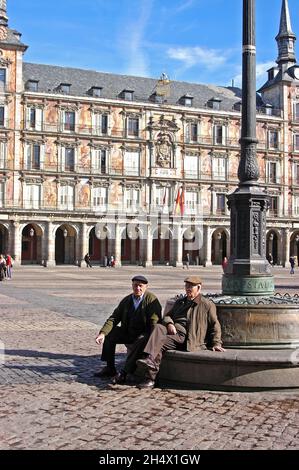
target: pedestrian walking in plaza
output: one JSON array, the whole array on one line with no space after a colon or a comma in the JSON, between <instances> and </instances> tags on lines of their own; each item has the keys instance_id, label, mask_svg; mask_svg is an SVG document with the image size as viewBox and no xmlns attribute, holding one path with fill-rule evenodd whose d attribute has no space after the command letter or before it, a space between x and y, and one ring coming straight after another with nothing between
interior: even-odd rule
<instances>
[{"instance_id":1,"label":"pedestrian walking in plaza","mask_svg":"<svg viewBox=\"0 0 299 470\"><path fill-rule=\"evenodd\" d=\"M115 268L115 259L113 255L111 255L110 258L109 262L109 266L113 268L114 266Z\"/></svg>"},{"instance_id":2,"label":"pedestrian walking in plaza","mask_svg":"<svg viewBox=\"0 0 299 470\"><path fill-rule=\"evenodd\" d=\"M6 273L6 261L2 253L0 256L0 281L3 281L5 279Z\"/></svg>"},{"instance_id":3,"label":"pedestrian walking in plaza","mask_svg":"<svg viewBox=\"0 0 299 470\"><path fill-rule=\"evenodd\" d=\"M186 254L185 265L187 270L188 268L189 270L190 260L190 255L188 251Z\"/></svg>"},{"instance_id":4,"label":"pedestrian walking in plaza","mask_svg":"<svg viewBox=\"0 0 299 470\"><path fill-rule=\"evenodd\" d=\"M11 280L12 274L12 267L13 265L11 256L8 254L5 255L6 265L6 272L7 280Z\"/></svg>"},{"instance_id":5,"label":"pedestrian walking in plaza","mask_svg":"<svg viewBox=\"0 0 299 470\"><path fill-rule=\"evenodd\" d=\"M160 365L164 352L168 350L181 349L192 352L198 350L210 348L213 351L225 351L222 346L221 337L221 329L220 324L217 318L215 304L206 299L201 296L202 280L196 276L192 276L185 279L185 288L186 294L184 297L177 300L172 308L162 320L161 324L156 324L144 349L144 358L137 360L137 364L145 370L145 380L139 384L139 388L150 388L154 387L156 377L159 371Z\"/></svg>"},{"instance_id":6,"label":"pedestrian walking in plaza","mask_svg":"<svg viewBox=\"0 0 299 470\"><path fill-rule=\"evenodd\" d=\"M87 253L84 258L85 264L86 262L86 267L88 267L92 268L92 265L90 259L90 255Z\"/></svg>"},{"instance_id":7,"label":"pedestrian walking in plaza","mask_svg":"<svg viewBox=\"0 0 299 470\"><path fill-rule=\"evenodd\" d=\"M268 253L267 258L268 261L270 265L273 265L273 257L271 253Z\"/></svg>"},{"instance_id":8,"label":"pedestrian walking in plaza","mask_svg":"<svg viewBox=\"0 0 299 470\"><path fill-rule=\"evenodd\" d=\"M132 293L123 298L112 314L102 327L96 339L96 343L103 346L101 360L108 364L102 370L94 374L97 377L114 377L114 383L125 383L128 374L134 373L136 366L136 360L140 357L152 330L156 323L161 320L161 307L160 303L155 295L148 291L148 281L143 275L137 275L132 278ZM117 344L124 344L128 346L128 351L125 363L124 368L117 373L115 365L115 350Z\"/></svg>"},{"instance_id":9,"label":"pedestrian walking in plaza","mask_svg":"<svg viewBox=\"0 0 299 470\"><path fill-rule=\"evenodd\" d=\"M228 261L227 257L224 257L222 263L223 272L225 273L226 271L226 269L228 265Z\"/></svg>"},{"instance_id":10,"label":"pedestrian walking in plaza","mask_svg":"<svg viewBox=\"0 0 299 470\"><path fill-rule=\"evenodd\" d=\"M291 267L290 274L294 274L295 262L295 260L294 256L291 256L289 260Z\"/></svg>"}]
</instances>

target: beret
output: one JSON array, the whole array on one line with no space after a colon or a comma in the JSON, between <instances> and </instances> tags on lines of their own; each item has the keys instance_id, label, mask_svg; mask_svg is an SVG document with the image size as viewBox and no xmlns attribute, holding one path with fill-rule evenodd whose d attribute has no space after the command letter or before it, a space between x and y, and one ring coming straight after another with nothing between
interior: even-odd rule
<instances>
[{"instance_id":1,"label":"beret","mask_svg":"<svg viewBox=\"0 0 299 470\"><path fill-rule=\"evenodd\" d=\"M184 278L184 282L191 283L189 284L197 285L202 284L202 281L200 277L198 276L190 276L185 279Z\"/></svg>"}]
</instances>

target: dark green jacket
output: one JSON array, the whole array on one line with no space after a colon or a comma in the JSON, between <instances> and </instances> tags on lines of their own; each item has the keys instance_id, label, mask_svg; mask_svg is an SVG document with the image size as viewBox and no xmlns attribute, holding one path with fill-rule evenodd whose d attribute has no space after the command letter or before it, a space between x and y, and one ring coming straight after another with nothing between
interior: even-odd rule
<instances>
[{"instance_id":1,"label":"dark green jacket","mask_svg":"<svg viewBox=\"0 0 299 470\"><path fill-rule=\"evenodd\" d=\"M157 298L152 292L146 291L143 298L141 305L139 309L143 319L144 325L144 333L150 333L153 327L161 318L161 314L162 308L160 303ZM128 329L128 313L130 309L131 303L131 299L132 293L121 300L121 301L110 317L107 320L99 332L105 334L105 336L109 334L114 327L121 323L121 327L126 333Z\"/></svg>"}]
</instances>

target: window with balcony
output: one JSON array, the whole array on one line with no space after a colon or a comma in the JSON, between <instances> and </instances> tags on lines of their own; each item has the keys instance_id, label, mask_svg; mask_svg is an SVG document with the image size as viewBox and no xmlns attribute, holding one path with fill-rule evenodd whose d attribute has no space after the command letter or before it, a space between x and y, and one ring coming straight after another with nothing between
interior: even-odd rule
<instances>
[{"instance_id":1,"label":"window with balcony","mask_svg":"<svg viewBox=\"0 0 299 470\"><path fill-rule=\"evenodd\" d=\"M139 189L127 188L126 187L125 192L124 207L127 212L137 212L139 208L140 200L140 193Z\"/></svg>"},{"instance_id":2,"label":"window with balcony","mask_svg":"<svg viewBox=\"0 0 299 470\"><path fill-rule=\"evenodd\" d=\"M293 201L293 215L295 216L299 216L299 196L294 196Z\"/></svg>"},{"instance_id":3,"label":"window with balcony","mask_svg":"<svg viewBox=\"0 0 299 470\"><path fill-rule=\"evenodd\" d=\"M156 209L162 211L168 209L170 198L170 188L161 186L157 186L155 189L155 196L154 205Z\"/></svg>"},{"instance_id":4,"label":"window with balcony","mask_svg":"<svg viewBox=\"0 0 299 470\"><path fill-rule=\"evenodd\" d=\"M226 180L227 178L227 158L223 157L215 157L214 155L212 163L212 179L215 180Z\"/></svg>"},{"instance_id":5,"label":"window with balcony","mask_svg":"<svg viewBox=\"0 0 299 470\"><path fill-rule=\"evenodd\" d=\"M93 207L96 210L101 211L105 211L107 210L108 198L108 188L102 187L96 187L92 189L92 193Z\"/></svg>"},{"instance_id":6,"label":"window with balcony","mask_svg":"<svg viewBox=\"0 0 299 470\"><path fill-rule=\"evenodd\" d=\"M270 216L277 216L278 214L278 197L274 196L273 196L271 197L269 203L270 201L269 212Z\"/></svg>"},{"instance_id":7,"label":"window with balcony","mask_svg":"<svg viewBox=\"0 0 299 470\"><path fill-rule=\"evenodd\" d=\"M294 103L293 110L293 116L294 120L299 120L299 102L295 102L297 103Z\"/></svg>"},{"instance_id":8,"label":"window with balcony","mask_svg":"<svg viewBox=\"0 0 299 470\"><path fill-rule=\"evenodd\" d=\"M139 137L139 120L138 118L128 117L127 124L127 136L130 137Z\"/></svg>"},{"instance_id":9,"label":"window with balcony","mask_svg":"<svg viewBox=\"0 0 299 470\"><path fill-rule=\"evenodd\" d=\"M138 176L139 174L139 163L140 157L139 152L130 151L126 151L124 157L124 173L125 175L134 176Z\"/></svg>"},{"instance_id":10,"label":"window with balcony","mask_svg":"<svg viewBox=\"0 0 299 470\"><path fill-rule=\"evenodd\" d=\"M75 149L71 147L67 147L65 148L64 163L64 170L67 171L71 171L71 172L75 170Z\"/></svg>"},{"instance_id":11,"label":"window with balcony","mask_svg":"<svg viewBox=\"0 0 299 470\"><path fill-rule=\"evenodd\" d=\"M279 132L276 130L269 130L268 135L268 145L269 149L277 150L279 147Z\"/></svg>"},{"instance_id":12,"label":"window with balcony","mask_svg":"<svg viewBox=\"0 0 299 470\"><path fill-rule=\"evenodd\" d=\"M39 209L40 207L41 195L41 185L31 184L29 184L25 186L25 196L24 205L25 209Z\"/></svg>"},{"instance_id":13,"label":"window with balcony","mask_svg":"<svg viewBox=\"0 0 299 470\"><path fill-rule=\"evenodd\" d=\"M213 141L214 145L225 145L226 141L226 127L222 125L214 125L213 132Z\"/></svg>"},{"instance_id":14,"label":"window with balcony","mask_svg":"<svg viewBox=\"0 0 299 470\"><path fill-rule=\"evenodd\" d=\"M29 170L40 170L41 168L41 148L40 144L36 143L31 143L33 144L27 144L27 153L26 164L25 168Z\"/></svg>"},{"instance_id":15,"label":"window with balcony","mask_svg":"<svg viewBox=\"0 0 299 470\"><path fill-rule=\"evenodd\" d=\"M273 183L271 184L279 183L279 166L278 162L267 162L266 177L267 183Z\"/></svg>"},{"instance_id":16,"label":"window with balcony","mask_svg":"<svg viewBox=\"0 0 299 470\"><path fill-rule=\"evenodd\" d=\"M66 185L64 186L60 186L59 191L59 208L63 210L73 210L74 208L74 187L70 185Z\"/></svg>"},{"instance_id":17,"label":"window with balcony","mask_svg":"<svg viewBox=\"0 0 299 470\"><path fill-rule=\"evenodd\" d=\"M98 173L103 174L107 174L108 172L108 154L107 149L94 149L93 162L93 169Z\"/></svg>"},{"instance_id":18,"label":"window with balcony","mask_svg":"<svg viewBox=\"0 0 299 470\"><path fill-rule=\"evenodd\" d=\"M63 127L64 131L73 132L75 131L75 112L73 111L65 111L64 114L64 125Z\"/></svg>"},{"instance_id":19,"label":"window with balcony","mask_svg":"<svg viewBox=\"0 0 299 470\"><path fill-rule=\"evenodd\" d=\"M4 199L5 193L5 184L4 182L0 182L0 207L4 207L5 203Z\"/></svg>"},{"instance_id":20,"label":"window with balcony","mask_svg":"<svg viewBox=\"0 0 299 470\"><path fill-rule=\"evenodd\" d=\"M42 109L34 107L35 106L28 106L26 110L26 129L29 130L33 130L40 131L42 128L42 123L43 113Z\"/></svg>"},{"instance_id":21,"label":"window with balcony","mask_svg":"<svg viewBox=\"0 0 299 470\"><path fill-rule=\"evenodd\" d=\"M184 177L190 179L197 179L199 176L199 157L195 155L186 155L184 159Z\"/></svg>"},{"instance_id":22,"label":"window with balcony","mask_svg":"<svg viewBox=\"0 0 299 470\"><path fill-rule=\"evenodd\" d=\"M0 169L5 169L6 167L6 162L7 144L5 141L0 141Z\"/></svg>"},{"instance_id":23,"label":"window with balcony","mask_svg":"<svg viewBox=\"0 0 299 470\"><path fill-rule=\"evenodd\" d=\"M198 141L198 124L195 122L188 122L186 125L186 142L195 143L199 142Z\"/></svg>"},{"instance_id":24,"label":"window with balcony","mask_svg":"<svg viewBox=\"0 0 299 470\"><path fill-rule=\"evenodd\" d=\"M217 193L216 196L216 213L219 215L223 215L225 214L226 202L226 198L225 194L221 193Z\"/></svg>"},{"instance_id":25,"label":"window with balcony","mask_svg":"<svg viewBox=\"0 0 299 470\"><path fill-rule=\"evenodd\" d=\"M294 134L294 151L298 152L299 150L299 134Z\"/></svg>"},{"instance_id":26,"label":"window with balcony","mask_svg":"<svg viewBox=\"0 0 299 470\"><path fill-rule=\"evenodd\" d=\"M107 135L108 133L108 114L94 113L92 117L92 122L93 130L94 134L99 135Z\"/></svg>"},{"instance_id":27,"label":"window with balcony","mask_svg":"<svg viewBox=\"0 0 299 470\"><path fill-rule=\"evenodd\" d=\"M1 92L5 91L6 87L7 73L7 72L5 68L0 68L0 92L3 91Z\"/></svg>"},{"instance_id":28,"label":"window with balcony","mask_svg":"<svg viewBox=\"0 0 299 470\"><path fill-rule=\"evenodd\" d=\"M293 184L295 185L299 185L299 163L295 163L293 167Z\"/></svg>"},{"instance_id":29,"label":"window with balcony","mask_svg":"<svg viewBox=\"0 0 299 470\"><path fill-rule=\"evenodd\" d=\"M185 213L188 214L196 214L197 212L198 197L198 193L194 191L186 191L185 194Z\"/></svg>"}]
</instances>

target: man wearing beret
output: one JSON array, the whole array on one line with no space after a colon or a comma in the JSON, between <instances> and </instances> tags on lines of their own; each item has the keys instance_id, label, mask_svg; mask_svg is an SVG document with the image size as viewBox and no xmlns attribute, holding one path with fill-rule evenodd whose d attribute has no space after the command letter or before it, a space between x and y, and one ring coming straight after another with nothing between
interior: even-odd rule
<instances>
[{"instance_id":1,"label":"man wearing beret","mask_svg":"<svg viewBox=\"0 0 299 470\"><path fill-rule=\"evenodd\" d=\"M191 276L184 279L186 295L184 297L177 300L171 309L163 318L162 323L156 325L144 349L144 358L138 360L137 364L141 366L145 369L145 380L139 384L139 388L150 388L154 387L156 377L158 373L163 353L168 350L181 349L188 351L193 351L210 348L214 351L226 351L222 348L221 335L221 328L217 317L215 304L206 299L201 296L202 280L196 276Z\"/></svg>"},{"instance_id":2,"label":"man wearing beret","mask_svg":"<svg viewBox=\"0 0 299 470\"><path fill-rule=\"evenodd\" d=\"M108 364L101 371L94 374L97 377L114 377L113 383L125 383L127 374L135 371L136 365L136 361L140 355L155 325L161 318L161 307L160 303L155 295L147 290L148 286L148 281L143 275L137 275L132 278L132 287L133 293L125 297L119 304L100 330L96 339L96 343L103 346L101 360ZM117 374L115 366L115 354L116 344L125 344L129 346L125 364L123 369Z\"/></svg>"}]
</instances>

